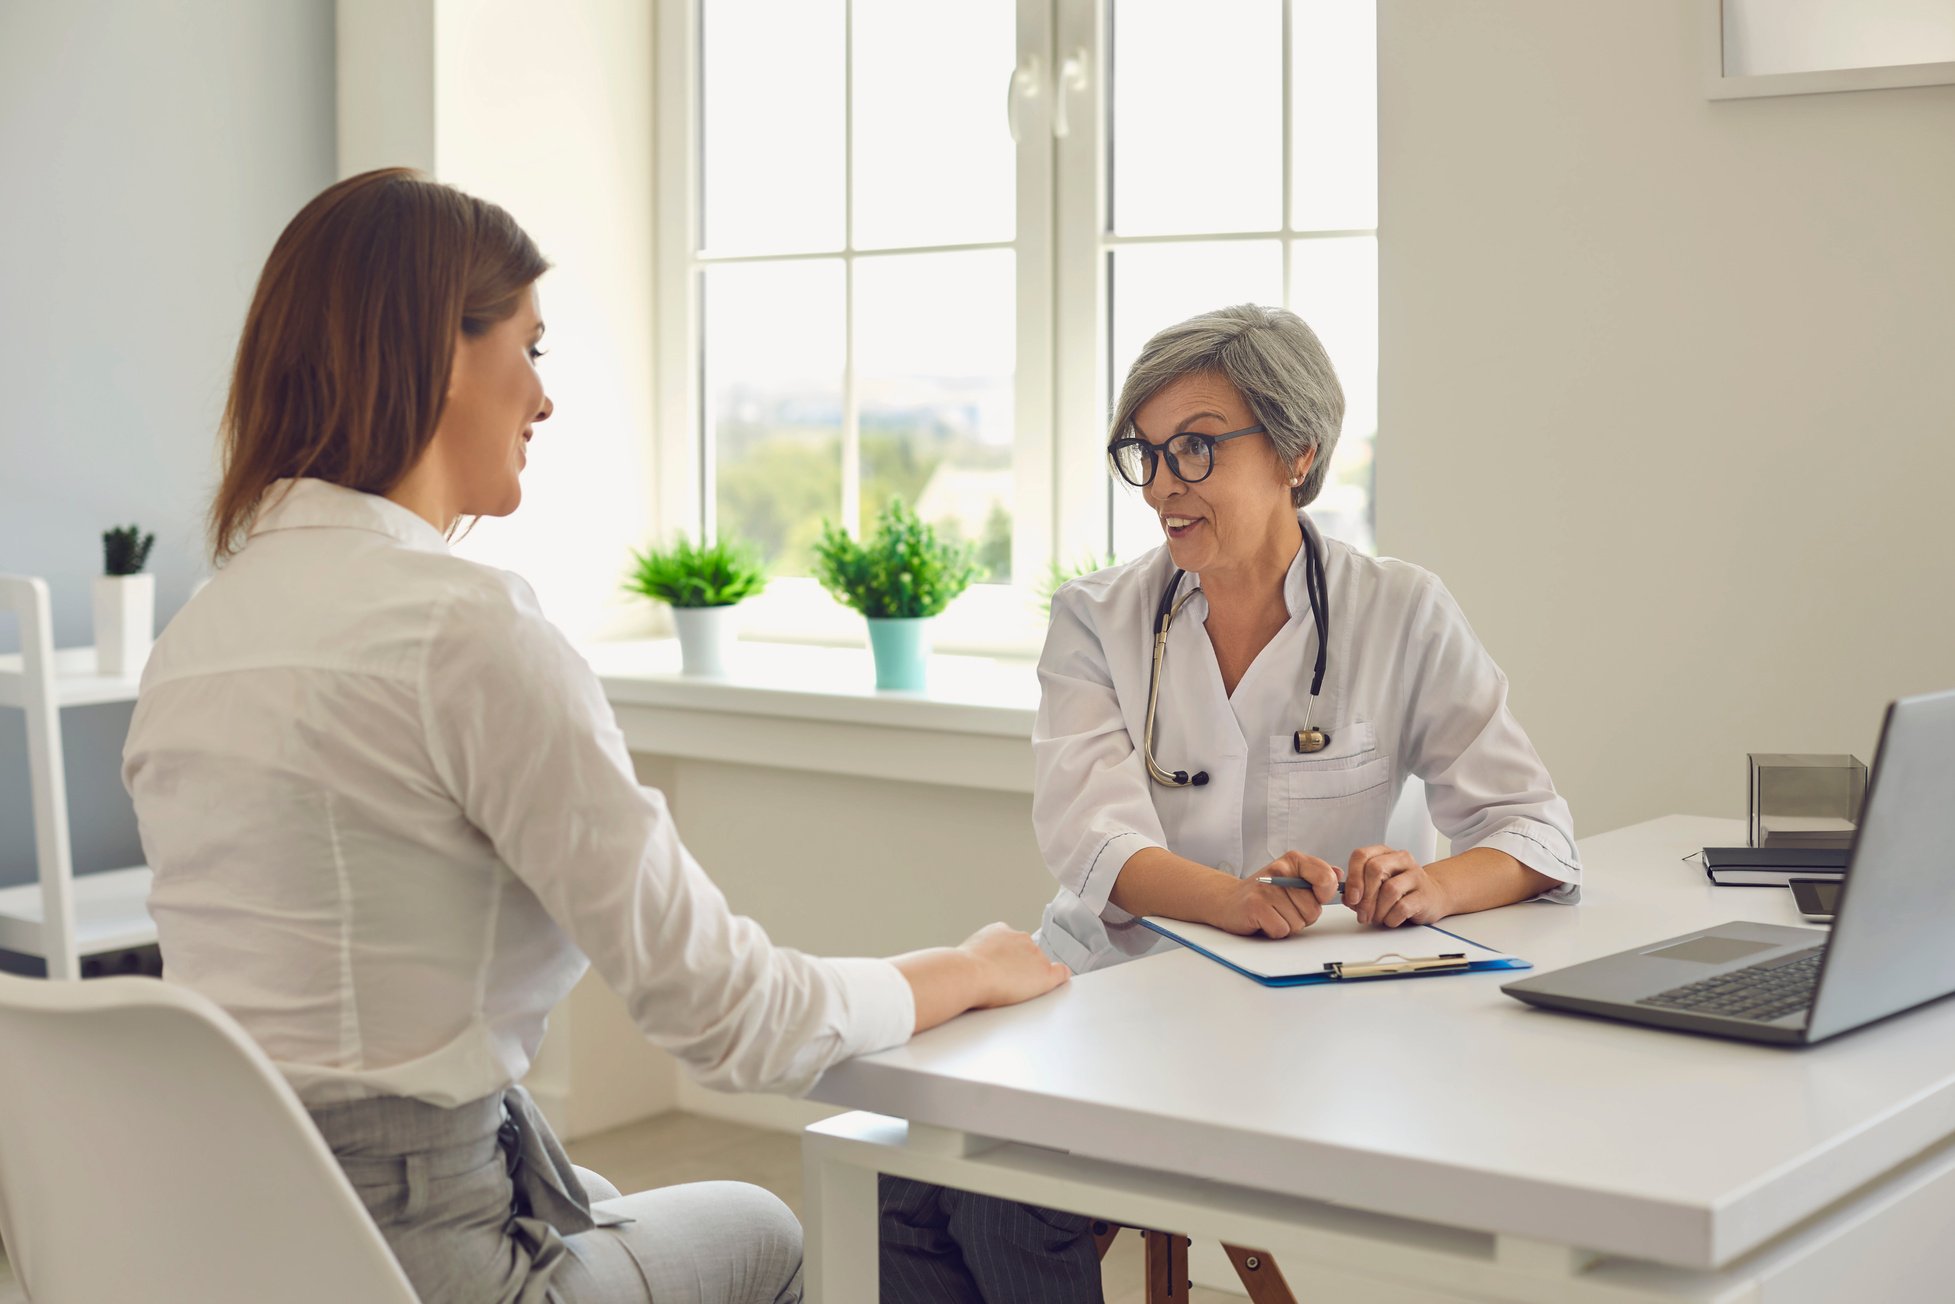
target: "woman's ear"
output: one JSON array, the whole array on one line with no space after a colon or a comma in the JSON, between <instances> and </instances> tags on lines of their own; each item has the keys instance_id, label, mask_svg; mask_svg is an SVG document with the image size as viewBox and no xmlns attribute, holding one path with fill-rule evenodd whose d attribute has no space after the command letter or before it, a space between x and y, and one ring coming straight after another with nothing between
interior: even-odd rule
<instances>
[{"instance_id":1,"label":"woman's ear","mask_svg":"<svg viewBox=\"0 0 1955 1304\"><path fill-rule=\"evenodd\" d=\"M1289 484L1292 488L1299 487L1308 474L1310 468L1314 462L1315 449L1311 449L1294 463L1292 474Z\"/></svg>"}]
</instances>

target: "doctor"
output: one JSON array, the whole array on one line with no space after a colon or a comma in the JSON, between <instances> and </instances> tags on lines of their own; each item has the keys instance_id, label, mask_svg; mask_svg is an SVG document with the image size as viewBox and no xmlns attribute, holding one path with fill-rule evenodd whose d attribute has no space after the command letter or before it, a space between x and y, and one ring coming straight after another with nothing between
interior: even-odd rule
<instances>
[{"instance_id":1,"label":"doctor","mask_svg":"<svg viewBox=\"0 0 1955 1304\"><path fill-rule=\"evenodd\" d=\"M1507 703L1507 682L1438 578L1407 562L1366 556L1321 535L1302 509L1318 496L1343 419L1342 391L1317 336L1289 311L1245 305L1201 315L1155 335L1130 370L1112 423L1111 464L1159 516L1166 544L1136 561L1073 581L1057 593L1041 663L1042 703L1034 728L1036 837L1062 890L1046 911L1040 941L1077 972L1171 945L1137 923L1150 913L1278 938L1315 922L1343 884L1343 902L1364 922L1393 928L1534 898L1573 903L1580 879L1570 812ZM1452 841L1452 856L1428 863L1386 839L1387 821L1408 776L1423 779L1434 824ZM1307 879L1310 890L1259 884L1264 875ZM1167 624L1157 672L1156 630Z\"/></svg>"},{"instance_id":2,"label":"doctor","mask_svg":"<svg viewBox=\"0 0 1955 1304\"><path fill-rule=\"evenodd\" d=\"M1199 316L1155 335L1133 365L1116 406L1109 448L1113 468L1158 514L1166 544L1133 562L1072 581L1057 592L1040 667L1042 698L1033 733L1035 835L1062 890L1046 910L1039 942L1076 972L1172 946L1137 922L1148 913L1281 938L1347 906L1363 922L1391 928L1532 899L1574 903L1580 876L1569 810L1507 704L1507 682L1438 578L1408 562L1365 556L1321 535L1303 511L1322 486L1343 417L1342 391L1317 336L1289 311L1242 305ZM1089 1218L885 1176L882 1180L882 1301L1098 1302L1103 1296ZM1407 777L1423 779L1433 820L1451 840L1453 855L1429 863L1386 838L1388 819ZM1307 880L1308 890L1257 883L1262 875Z\"/></svg>"}]
</instances>

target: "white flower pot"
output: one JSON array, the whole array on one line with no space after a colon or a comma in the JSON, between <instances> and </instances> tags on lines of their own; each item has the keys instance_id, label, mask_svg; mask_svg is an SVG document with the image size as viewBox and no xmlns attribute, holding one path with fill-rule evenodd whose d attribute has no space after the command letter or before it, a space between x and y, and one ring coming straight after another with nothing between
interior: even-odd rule
<instances>
[{"instance_id":1,"label":"white flower pot","mask_svg":"<svg viewBox=\"0 0 1955 1304\"><path fill-rule=\"evenodd\" d=\"M682 651L682 671L686 675L715 676L724 675L726 654L734 640L736 604L707 607L673 607L672 614Z\"/></svg>"},{"instance_id":2,"label":"white flower pot","mask_svg":"<svg viewBox=\"0 0 1955 1304\"><path fill-rule=\"evenodd\" d=\"M125 576L97 576L93 582L93 624L98 671L102 676L121 677L138 673L146 661L154 640L155 587L153 573L141 573Z\"/></svg>"}]
</instances>

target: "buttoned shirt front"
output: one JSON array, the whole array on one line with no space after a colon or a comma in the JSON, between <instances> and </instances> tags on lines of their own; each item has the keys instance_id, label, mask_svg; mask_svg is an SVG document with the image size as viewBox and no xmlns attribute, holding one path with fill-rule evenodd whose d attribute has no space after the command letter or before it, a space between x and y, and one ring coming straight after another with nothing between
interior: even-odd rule
<instances>
[{"instance_id":1,"label":"buttoned shirt front","mask_svg":"<svg viewBox=\"0 0 1955 1304\"><path fill-rule=\"evenodd\" d=\"M1034 728L1034 827L1045 861L1062 888L1045 913L1040 942L1077 972L1170 946L1109 900L1114 883L1130 856L1154 846L1242 877L1255 873L1288 850L1315 855L1342 869L1353 849L1386 841L1387 824L1408 777L1422 779L1432 822L1457 851L1495 847L1559 883L1543 899L1571 903L1578 899L1580 874L1570 811L1507 703L1508 683L1443 585L1430 572L1399 560L1369 557L1321 535L1302 517L1321 547L1329 600L1327 674L1311 722L1331 734L1330 746L1315 754L1298 753L1292 736L1304 723L1317 645L1301 547L1283 582L1289 619L1228 693L1203 621L1209 611L1198 573L1183 576L1181 593L1195 593L1170 628L1160 686L1154 757L1165 770L1208 771L1204 786L1170 787L1149 778L1141 754L1157 605L1175 569L1165 545L1133 562L1077 579L1058 590L1040 663L1041 701Z\"/></svg>"},{"instance_id":2,"label":"buttoned shirt front","mask_svg":"<svg viewBox=\"0 0 1955 1304\"><path fill-rule=\"evenodd\" d=\"M520 577L453 556L433 526L392 501L308 478L274 485L244 547L168 625L146 666L123 762L154 884L150 903L170 978L204 993L239 1020L311 1104L393 1093L452 1107L520 1081L536 1053L548 1014L591 962L622 997L638 1027L710 1084L731 1090L804 1090L834 1061L905 1041L915 1020L909 983L884 959L822 959L773 945L755 921L736 915L681 842L661 793L639 785L613 714L592 672L549 621Z\"/></svg>"}]
</instances>

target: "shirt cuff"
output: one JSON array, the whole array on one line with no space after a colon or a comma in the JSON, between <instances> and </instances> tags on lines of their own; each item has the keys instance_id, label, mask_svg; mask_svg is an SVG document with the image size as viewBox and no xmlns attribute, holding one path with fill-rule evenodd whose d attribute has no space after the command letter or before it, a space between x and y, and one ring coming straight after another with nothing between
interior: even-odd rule
<instances>
[{"instance_id":1,"label":"shirt cuff","mask_svg":"<svg viewBox=\"0 0 1955 1304\"><path fill-rule=\"evenodd\" d=\"M912 1037L916 1020L913 990L907 978L888 960L869 958L828 958L823 962L836 979L845 1011L837 1060L878 1052L904 1044Z\"/></svg>"},{"instance_id":2,"label":"shirt cuff","mask_svg":"<svg viewBox=\"0 0 1955 1304\"><path fill-rule=\"evenodd\" d=\"M1161 845L1141 833L1129 831L1112 835L1101 841L1085 866L1079 896L1095 914L1103 916L1107 910L1112 889L1124 864L1138 851Z\"/></svg>"},{"instance_id":3,"label":"shirt cuff","mask_svg":"<svg viewBox=\"0 0 1955 1304\"><path fill-rule=\"evenodd\" d=\"M1526 867L1559 881L1557 885L1531 899L1566 904L1579 903L1581 871L1578 857L1563 835L1552 826L1532 821L1521 820L1507 823L1475 844L1508 853Z\"/></svg>"}]
</instances>

